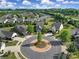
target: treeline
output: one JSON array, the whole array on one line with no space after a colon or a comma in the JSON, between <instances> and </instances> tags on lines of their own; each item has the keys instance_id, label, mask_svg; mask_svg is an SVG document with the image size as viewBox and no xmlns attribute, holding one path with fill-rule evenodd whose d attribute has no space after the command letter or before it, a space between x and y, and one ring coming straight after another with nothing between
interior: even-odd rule
<instances>
[{"instance_id":1,"label":"treeline","mask_svg":"<svg viewBox=\"0 0 79 59\"><path fill-rule=\"evenodd\" d=\"M5 12L27 12L40 13L40 12L43 13L47 12L52 13L60 13L66 15L78 15L79 13L79 9L14 9L16 10L8 9L0 9L1 13L2 11Z\"/></svg>"}]
</instances>

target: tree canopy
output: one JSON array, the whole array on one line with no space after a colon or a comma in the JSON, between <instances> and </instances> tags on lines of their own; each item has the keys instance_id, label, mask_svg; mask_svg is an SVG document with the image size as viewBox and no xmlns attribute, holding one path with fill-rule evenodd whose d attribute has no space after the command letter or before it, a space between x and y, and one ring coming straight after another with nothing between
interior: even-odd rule
<instances>
[{"instance_id":1,"label":"tree canopy","mask_svg":"<svg viewBox=\"0 0 79 59\"><path fill-rule=\"evenodd\" d=\"M71 40L71 35L69 31L65 29L66 30L64 30L60 33L59 38L64 42L70 42Z\"/></svg>"}]
</instances>

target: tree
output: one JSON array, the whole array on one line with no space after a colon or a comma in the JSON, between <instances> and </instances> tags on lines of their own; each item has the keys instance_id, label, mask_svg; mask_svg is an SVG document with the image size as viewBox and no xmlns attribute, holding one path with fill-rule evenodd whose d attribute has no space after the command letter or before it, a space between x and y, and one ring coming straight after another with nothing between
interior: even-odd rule
<instances>
[{"instance_id":1,"label":"tree","mask_svg":"<svg viewBox=\"0 0 79 59\"><path fill-rule=\"evenodd\" d=\"M54 17L55 21L58 21L64 24L68 22L68 18L63 15L59 13L56 13L55 15L54 13Z\"/></svg>"},{"instance_id":2,"label":"tree","mask_svg":"<svg viewBox=\"0 0 79 59\"><path fill-rule=\"evenodd\" d=\"M37 42L40 43L42 40L42 36L41 32L38 32L37 38Z\"/></svg>"},{"instance_id":3,"label":"tree","mask_svg":"<svg viewBox=\"0 0 79 59\"><path fill-rule=\"evenodd\" d=\"M42 33L46 33L47 31L47 29L44 25L42 28Z\"/></svg>"},{"instance_id":4,"label":"tree","mask_svg":"<svg viewBox=\"0 0 79 59\"><path fill-rule=\"evenodd\" d=\"M77 51L77 47L74 42L70 44L67 50L70 52L76 52Z\"/></svg>"},{"instance_id":5,"label":"tree","mask_svg":"<svg viewBox=\"0 0 79 59\"><path fill-rule=\"evenodd\" d=\"M30 34L33 33L34 33L34 26L32 24L28 24L28 26L27 30Z\"/></svg>"},{"instance_id":6,"label":"tree","mask_svg":"<svg viewBox=\"0 0 79 59\"><path fill-rule=\"evenodd\" d=\"M71 35L69 31L65 29L66 30L63 30L59 36L60 39L64 42L70 42L71 40Z\"/></svg>"}]
</instances>

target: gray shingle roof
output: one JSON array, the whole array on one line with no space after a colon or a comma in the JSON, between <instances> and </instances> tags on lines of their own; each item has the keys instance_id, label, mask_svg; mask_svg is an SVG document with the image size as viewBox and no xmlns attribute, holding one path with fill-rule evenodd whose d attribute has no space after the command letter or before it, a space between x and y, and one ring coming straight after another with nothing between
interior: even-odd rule
<instances>
[{"instance_id":1,"label":"gray shingle roof","mask_svg":"<svg viewBox=\"0 0 79 59\"><path fill-rule=\"evenodd\" d=\"M11 38L13 34L13 32L6 31L2 31L2 32L5 36L5 38Z\"/></svg>"},{"instance_id":2,"label":"gray shingle roof","mask_svg":"<svg viewBox=\"0 0 79 59\"><path fill-rule=\"evenodd\" d=\"M13 32L6 31L0 30L0 38L11 38L12 36Z\"/></svg>"},{"instance_id":3,"label":"gray shingle roof","mask_svg":"<svg viewBox=\"0 0 79 59\"><path fill-rule=\"evenodd\" d=\"M36 22L36 32L40 32L42 30L43 22Z\"/></svg>"},{"instance_id":4,"label":"gray shingle roof","mask_svg":"<svg viewBox=\"0 0 79 59\"><path fill-rule=\"evenodd\" d=\"M52 27L51 30L54 31L58 31L61 25L61 23L59 22L55 22Z\"/></svg>"},{"instance_id":5,"label":"gray shingle roof","mask_svg":"<svg viewBox=\"0 0 79 59\"><path fill-rule=\"evenodd\" d=\"M1 30L0 31L0 38L4 38L5 36Z\"/></svg>"},{"instance_id":6,"label":"gray shingle roof","mask_svg":"<svg viewBox=\"0 0 79 59\"><path fill-rule=\"evenodd\" d=\"M79 34L79 28L74 28L76 29L71 30L71 33L72 35Z\"/></svg>"},{"instance_id":7,"label":"gray shingle roof","mask_svg":"<svg viewBox=\"0 0 79 59\"><path fill-rule=\"evenodd\" d=\"M26 30L27 30L25 26L21 25L18 25L14 27L14 31L17 32L22 33L24 36L26 34Z\"/></svg>"}]
</instances>

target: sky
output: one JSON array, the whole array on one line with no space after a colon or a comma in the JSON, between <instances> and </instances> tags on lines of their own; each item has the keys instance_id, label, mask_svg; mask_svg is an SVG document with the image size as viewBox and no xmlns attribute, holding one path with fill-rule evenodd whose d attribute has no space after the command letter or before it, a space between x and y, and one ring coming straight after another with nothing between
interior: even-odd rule
<instances>
[{"instance_id":1,"label":"sky","mask_svg":"<svg viewBox=\"0 0 79 59\"><path fill-rule=\"evenodd\" d=\"M57 8L64 8L62 9L67 8L72 8L79 9L79 0L0 0L0 9L17 9L15 8L20 9L44 9Z\"/></svg>"}]
</instances>

